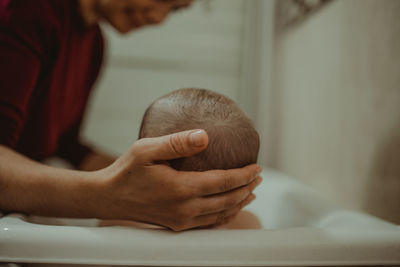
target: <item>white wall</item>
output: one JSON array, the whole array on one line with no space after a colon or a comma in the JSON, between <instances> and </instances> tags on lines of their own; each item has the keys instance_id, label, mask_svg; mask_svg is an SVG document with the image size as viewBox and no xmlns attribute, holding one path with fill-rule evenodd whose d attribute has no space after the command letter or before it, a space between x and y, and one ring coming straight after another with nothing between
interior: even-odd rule
<instances>
[{"instance_id":1,"label":"white wall","mask_svg":"<svg viewBox=\"0 0 400 267\"><path fill-rule=\"evenodd\" d=\"M334 0L300 24L277 33L276 37L275 84L276 119L274 127L277 131L276 138L272 141L277 145L273 161L277 168L302 179L349 207L365 210L400 224L400 0Z\"/></svg>"},{"instance_id":2,"label":"white wall","mask_svg":"<svg viewBox=\"0 0 400 267\"><path fill-rule=\"evenodd\" d=\"M125 151L136 139L142 115L149 104L156 98L173 90L184 87L195 87L211 89L224 94L235 100L239 99L240 62L242 55L242 43L244 7L244 0L220 0L216 1L198 1L189 9L171 15L166 23L160 26L147 28L130 34L126 36L120 36L108 27L103 27L108 41L108 56L103 75L92 98L84 130L84 137L99 147L112 153L119 154Z\"/></svg>"}]
</instances>

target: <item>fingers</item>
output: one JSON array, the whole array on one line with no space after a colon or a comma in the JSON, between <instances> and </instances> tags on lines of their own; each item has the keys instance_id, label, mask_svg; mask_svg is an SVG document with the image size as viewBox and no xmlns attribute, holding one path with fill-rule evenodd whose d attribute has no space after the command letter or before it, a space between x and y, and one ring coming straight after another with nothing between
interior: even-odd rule
<instances>
[{"instance_id":1,"label":"fingers","mask_svg":"<svg viewBox=\"0 0 400 267\"><path fill-rule=\"evenodd\" d=\"M143 138L134 143L131 149L131 155L135 155L135 160L140 164L149 164L160 161L190 156L199 153L207 147L208 143L208 136L206 132L198 129L198 130L185 131L160 137L152 138Z\"/></svg>"},{"instance_id":2,"label":"fingers","mask_svg":"<svg viewBox=\"0 0 400 267\"><path fill-rule=\"evenodd\" d=\"M201 199L201 205L199 208L199 215L204 215L216 213L223 212L236 206L240 203L247 199L251 196L254 189L261 183L262 179L258 176L256 179L246 186L237 189L229 192L216 195L212 196L205 197Z\"/></svg>"},{"instance_id":3,"label":"fingers","mask_svg":"<svg viewBox=\"0 0 400 267\"><path fill-rule=\"evenodd\" d=\"M204 172L202 173L200 179L196 179L194 182L195 186L198 196L204 196L227 192L232 190L246 185L250 183L259 176L262 170L258 165L254 164L239 169L225 170L215 170ZM198 172L196 175L200 176Z\"/></svg>"},{"instance_id":4,"label":"fingers","mask_svg":"<svg viewBox=\"0 0 400 267\"><path fill-rule=\"evenodd\" d=\"M217 224L224 223L246 205L253 201L255 197L252 193L256 186L260 184L262 180L261 177L257 177L254 181L247 185L235 190L217 195L197 198L185 203L174 209L174 220L171 222L163 224L175 231L180 231L196 227L202 227Z\"/></svg>"}]
</instances>

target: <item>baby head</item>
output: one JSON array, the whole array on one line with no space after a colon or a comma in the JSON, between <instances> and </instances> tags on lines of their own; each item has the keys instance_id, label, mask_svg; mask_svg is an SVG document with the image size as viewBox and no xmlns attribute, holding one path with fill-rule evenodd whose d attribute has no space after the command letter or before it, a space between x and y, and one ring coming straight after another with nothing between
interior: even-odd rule
<instances>
[{"instance_id":1,"label":"baby head","mask_svg":"<svg viewBox=\"0 0 400 267\"><path fill-rule=\"evenodd\" d=\"M186 171L204 171L214 169L225 169L238 168L257 162L259 147L259 138L258 134L249 118L240 109L232 100L220 94L204 89L193 89L189 88L174 91L154 101L147 109L143 117L140 129L139 138L156 137L192 129L203 129L207 132L209 139L209 143L206 149L198 154L186 158L182 158L169 161L169 163L174 169Z\"/></svg>"}]
</instances>

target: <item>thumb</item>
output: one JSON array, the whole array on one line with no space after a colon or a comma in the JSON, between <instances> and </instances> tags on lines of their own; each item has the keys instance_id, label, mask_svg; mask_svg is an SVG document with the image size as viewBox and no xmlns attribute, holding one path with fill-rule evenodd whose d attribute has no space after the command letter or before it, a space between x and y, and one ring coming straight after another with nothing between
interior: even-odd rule
<instances>
[{"instance_id":1,"label":"thumb","mask_svg":"<svg viewBox=\"0 0 400 267\"><path fill-rule=\"evenodd\" d=\"M204 130L200 129L192 130L180 132L164 136L152 138L144 138L139 140L134 144L132 153L135 157L137 162L144 164L153 163L159 161L167 160L191 156L204 150L208 144L208 135Z\"/></svg>"}]
</instances>

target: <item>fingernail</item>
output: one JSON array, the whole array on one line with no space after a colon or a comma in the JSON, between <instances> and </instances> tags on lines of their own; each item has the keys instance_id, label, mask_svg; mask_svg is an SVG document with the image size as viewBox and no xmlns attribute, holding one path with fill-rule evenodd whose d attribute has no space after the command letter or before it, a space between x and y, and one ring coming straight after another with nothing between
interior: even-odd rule
<instances>
[{"instance_id":1,"label":"fingernail","mask_svg":"<svg viewBox=\"0 0 400 267\"><path fill-rule=\"evenodd\" d=\"M259 178L255 178L257 179L255 183L255 187L256 187L262 182L262 178L261 177L257 177Z\"/></svg>"},{"instance_id":2,"label":"fingernail","mask_svg":"<svg viewBox=\"0 0 400 267\"><path fill-rule=\"evenodd\" d=\"M199 130L192 133L191 132L189 138L191 145L198 147L201 147L205 145L204 130Z\"/></svg>"}]
</instances>

